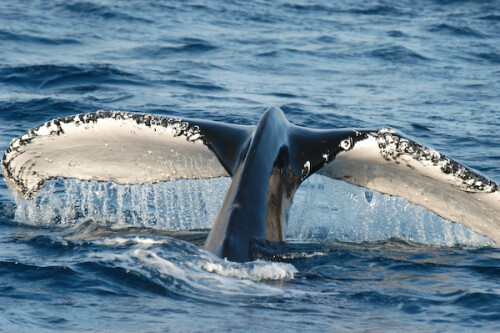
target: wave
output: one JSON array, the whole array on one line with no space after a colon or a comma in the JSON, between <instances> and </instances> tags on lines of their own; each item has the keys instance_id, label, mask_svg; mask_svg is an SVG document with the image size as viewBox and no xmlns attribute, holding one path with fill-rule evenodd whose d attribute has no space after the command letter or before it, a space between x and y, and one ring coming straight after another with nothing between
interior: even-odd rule
<instances>
[{"instance_id":1,"label":"wave","mask_svg":"<svg viewBox=\"0 0 500 333\"><path fill-rule=\"evenodd\" d=\"M256 288L250 295L259 295L265 292L281 294L280 290L270 287L248 283L250 281L287 281L292 279L297 271L291 264L259 261L244 263L234 263L219 258L197 247L190 243L167 237L157 238L146 236L133 236L129 238L108 238L103 241L97 240L90 243L109 246L114 250L108 253L104 248L95 253L94 258L102 264L108 263L125 269L134 270L159 282L167 288L182 286L181 289L191 289L189 294L207 293L212 294L222 290L231 290L231 284L236 290ZM117 244L125 250L117 254ZM183 294L184 290L177 290Z\"/></svg>"},{"instance_id":2,"label":"wave","mask_svg":"<svg viewBox=\"0 0 500 333\"><path fill-rule=\"evenodd\" d=\"M494 317L496 320L500 320L500 315L496 313L492 313L491 309L493 309L498 305L500 301L500 297L497 293L483 292L465 292L454 300L453 304L457 306L463 307L463 308L480 312L484 312L482 316L486 319L492 320Z\"/></svg>"},{"instance_id":3,"label":"wave","mask_svg":"<svg viewBox=\"0 0 500 333\"><path fill-rule=\"evenodd\" d=\"M32 125L46 121L54 117L54 115L60 116L78 113L92 112L96 110L97 105L95 106L87 102L71 101L54 98L35 98L27 100L13 100L2 102L0 102L0 119L5 122L26 122ZM17 135L22 134L19 131ZM21 131L23 129L15 129Z\"/></svg>"},{"instance_id":4,"label":"wave","mask_svg":"<svg viewBox=\"0 0 500 333\"><path fill-rule=\"evenodd\" d=\"M81 66L71 65L43 65L21 66L7 66L0 68L0 82L24 88L48 89L75 86L79 86L105 84L130 85L147 85L148 83L140 77L134 74L122 71L110 65L104 64L90 64Z\"/></svg>"},{"instance_id":5,"label":"wave","mask_svg":"<svg viewBox=\"0 0 500 333\"><path fill-rule=\"evenodd\" d=\"M316 57L320 57L329 56L330 54L326 52L318 51L316 50L314 51L310 49L301 49L290 47L286 47L278 50L266 51L257 53L256 56L261 57L275 57L280 56L288 60L292 59L297 56Z\"/></svg>"},{"instance_id":6,"label":"wave","mask_svg":"<svg viewBox=\"0 0 500 333\"><path fill-rule=\"evenodd\" d=\"M67 94L100 93L84 99L88 101L94 99L97 109L102 108L102 103L116 102L131 97L131 93L119 88L126 86L140 87L158 85L174 86L206 91L226 91L224 87L215 84L200 76L191 75L187 76L179 72L167 73L163 76L172 76L176 78L157 80L149 80L133 73L123 71L107 64L89 64L85 65L44 65L22 66L10 66L0 67L0 82L6 85L24 89L49 90L55 90L59 93ZM77 113L81 113L80 109L75 109Z\"/></svg>"},{"instance_id":7,"label":"wave","mask_svg":"<svg viewBox=\"0 0 500 333\"><path fill-rule=\"evenodd\" d=\"M308 4L290 3L287 3L283 4L283 8L292 9L298 11L308 11L317 12L315 11L324 12L332 9L332 7L328 7L324 5L316 4Z\"/></svg>"},{"instance_id":8,"label":"wave","mask_svg":"<svg viewBox=\"0 0 500 333\"><path fill-rule=\"evenodd\" d=\"M44 281L48 284L53 283L60 283L62 287L71 281L77 281L77 273L66 265L39 265L32 263L24 263L16 261L0 261L0 274L4 276L12 274L16 276L17 282ZM11 297L34 300L43 300L47 298L42 293L42 291L26 290L11 287L7 294ZM6 292L1 295L5 296Z\"/></svg>"},{"instance_id":9,"label":"wave","mask_svg":"<svg viewBox=\"0 0 500 333\"><path fill-rule=\"evenodd\" d=\"M197 90L216 92L217 91L226 91L226 88L223 87L210 82L205 79L199 78L201 79L188 79L190 80L178 79L164 80L158 81L155 83L174 86L187 88Z\"/></svg>"},{"instance_id":10,"label":"wave","mask_svg":"<svg viewBox=\"0 0 500 333\"><path fill-rule=\"evenodd\" d=\"M384 5L364 6L356 7L352 6L348 8L343 4L337 3L336 6L329 6L321 4L284 4L284 9L290 9L296 12L303 13L315 13L328 14L343 13L359 15L368 15L366 16L374 15L387 16L391 15L398 16L405 15L408 13L394 6Z\"/></svg>"},{"instance_id":11,"label":"wave","mask_svg":"<svg viewBox=\"0 0 500 333\"><path fill-rule=\"evenodd\" d=\"M482 53L476 53L475 56L482 61L486 61L489 63L497 65L500 64L500 53L494 52L486 52Z\"/></svg>"},{"instance_id":12,"label":"wave","mask_svg":"<svg viewBox=\"0 0 500 333\"><path fill-rule=\"evenodd\" d=\"M410 64L416 64L424 62L431 60L430 59L412 50L402 46L395 45L393 46L388 46L376 49L368 53L369 56L383 60L388 62L392 62Z\"/></svg>"},{"instance_id":13,"label":"wave","mask_svg":"<svg viewBox=\"0 0 500 333\"><path fill-rule=\"evenodd\" d=\"M490 15L486 15L479 17L479 19L484 20L486 20L500 22L500 15L494 14L488 14Z\"/></svg>"},{"instance_id":14,"label":"wave","mask_svg":"<svg viewBox=\"0 0 500 333\"><path fill-rule=\"evenodd\" d=\"M180 45L172 46L151 45L147 45L139 47L132 49L132 53L134 53L141 57L159 58L174 54L198 54L205 53L211 51L217 50L218 47L206 41L199 39L189 38L185 38L178 41Z\"/></svg>"},{"instance_id":15,"label":"wave","mask_svg":"<svg viewBox=\"0 0 500 333\"><path fill-rule=\"evenodd\" d=\"M333 42L326 46L319 49L301 49L289 47L261 52L256 54L257 57L273 58L281 58L286 61L289 61L298 57L304 57L314 59L322 58L330 61L333 59L340 59L350 61L354 61L359 60L360 57L369 57L393 63L401 63L410 65L421 64L432 60L432 59L406 47L399 45L382 45L367 51L356 50L351 52L340 51L331 47L331 46L336 44ZM398 37L405 37L405 35L401 35Z\"/></svg>"},{"instance_id":16,"label":"wave","mask_svg":"<svg viewBox=\"0 0 500 333\"><path fill-rule=\"evenodd\" d=\"M429 127L422 124L416 123L411 123L410 126L418 132L430 132L432 131Z\"/></svg>"},{"instance_id":17,"label":"wave","mask_svg":"<svg viewBox=\"0 0 500 333\"><path fill-rule=\"evenodd\" d=\"M317 36L316 40L322 43L328 44L332 44L340 42L339 41L337 37L330 35L322 35L318 37Z\"/></svg>"},{"instance_id":18,"label":"wave","mask_svg":"<svg viewBox=\"0 0 500 333\"><path fill-rule=\"evenodd\" d=\"M349 13L363 15L368 15L395 16L399 16L407 14L406 12L399 9L393 6L381 5L376 5L376 6L364 8L352 8L348 10Z\"/></svg>"},{"instance_id":19,"label":"wave","mask_svg":"<svg viewBox=\"0 0 500 333\"><path fill-rule=\"evenodd\" d=\"M425 327L438 320L443 330L451 324L482 329L498 322L499 314L495 307L500 296L491 291L498 277L497 260L499 251L488 249L471 250L452 248L429 247L396 240L370 243L289 244L289 251L274 258L277 262L258 261L244 264L227 262L186 242L163 236L151 235L123 235L74 240L59 236L44 237L33 233L54 233L54 231L35 229L27 232L17 229L17 242L25 242L14 249L25 251L9 260L0 259L0 272L5 282L0 288L3 299L15 309L24 309L26 301L38 303L42 301L49 305L28 319L34 328L48 325L47 329L68 329L61 321L75 322L66 312L77 310L79 316L91 315L97 322L95 329L106 327L103 323L120 313L127 326L132 322L149 323L166 327L164 322L155 322L155 318L179 318L183 322L194 316L215 316L219 319L215 325L227 320L227 315L251 310L261 315L276 313L272 309L292 314L300 313L313 319L329 315L341 318L341 325L348 327L349 321L342 318L360 310L394 311L403 318L395 324L407 324L406 314L412 315L425 314L427 319L418 322ZM361 326L382 327L387 323L376 323L361 316ZM53 253L46 253L47 248L53 248ZM318 323L311 320L313 327L318 327ZM19 323L19 327L27 327L25 323ZM332 314L332 304L337 306ZM276 323L282 328L283 321ZM229 323L232 330L235 323Z\"/></svg>"},{"instance_id":20,"label":"wave","mask_svg":"<svg viewBox=\"0 0 500 333\"><path fill-rule=\"evenodd\" d=\"M444 24L439 24L431 26L428 30L430 32L438 33L442 33L456 36L465 37L483 38L487 37L485 36L477 31L476 31L469 27L459 27L442 23Z\"/></svg>"},{"instance_id":21,"label":"wave","mask_svg":"<svg viewBox=\"0 0 500 333\"><path fill-rule=\"evenodd\" d=\"M408 35L398 30L390 30L392 31L388 31L387 34L388 36L396 38L402 38L409 37Z\"/></svg>"},{"instance_id":22,"label":"wave","mask_svg":"<svg viewBox=\"0 0 500 333\"><path fill-rule=\"evenodd\" d=\"M217 257L188 242L169 237L144 234L146 235L123 235L92 239L84 238L77 239L51 235L24 236L16 238L16 242L25 244L38 254L34 259L21 259L26 262L0 262L0 273L17 274L19 280L35 281L43 280L43 284L49 285L59 283L57 288L72 290L82 287L92 294L124 296L135 293L133 289L139 289L149 293L215 302L219 293L224 293L227 298L252 298L285 297L289 293L279 288L258 282L285 281L293 280L297 271L293 265L285 263L257 261L245 263L233 263ZM45 259L42 266L36 263L39 255ZM38 233L45 232L39 229Z\"/></svg>"},{"instance_id":23,"label":"wave","mask_svg":"<svg viewBox=\"0 0 500 333\"><path fill-rule=\"evenodd\" d=\"M121 10L116 6L108 6L103 4L99 4L94 2L82 1L78 1L70 2L68 1L61 5L60 4L60 8L73 14L82 17L98 18L108 20L120 20L129 22L130 21L137 21L145 23L153 23L153 21L142 17L140 17L126 13Z\"/></svg>"},{"instance_id":24,"label":"wave","mask_svg":"<svg viewBox=\"0 0 500 333\"><path fill-rule=\"evenodd\" d=\"M81 44L79 40L67 38L46 37L28 34L22 33L16 33L0 29L0 40L7 41L22 42L29 43L33 43L45 45L68 45Z\"/></svg>"}]
</instances>

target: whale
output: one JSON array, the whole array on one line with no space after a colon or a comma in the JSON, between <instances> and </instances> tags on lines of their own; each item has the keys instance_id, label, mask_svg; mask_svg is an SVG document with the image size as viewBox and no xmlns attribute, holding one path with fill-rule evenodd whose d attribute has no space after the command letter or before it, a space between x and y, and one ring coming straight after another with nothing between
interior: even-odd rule
<instances>
[{"instance_id":1,"label":"whale","mask_svg":"<svg viewBox=\"0 0 500 333\"><path fill-rule=\"evenodd\" d=\"M216 219L205 243L205 248L219 257L236 262L246 262L254 259L252 245L259 241L284 243L288 216L295 192L303 181L315 173L393 196L397 196L423 207L452 222L460 223L500 245L500 186L480 173L390 128L370 129L317 129L298 126L290 123L280 108L272 107L266 110L256 125L238 125L199 119L190 119L116 111L102 111L53 119L12 140L1 161L1 167L7 186L28 201L34 198L47 181L58 177L121 184L141 184L190 179L230 177L231 183Z\"/></svg>"}]
</instances>

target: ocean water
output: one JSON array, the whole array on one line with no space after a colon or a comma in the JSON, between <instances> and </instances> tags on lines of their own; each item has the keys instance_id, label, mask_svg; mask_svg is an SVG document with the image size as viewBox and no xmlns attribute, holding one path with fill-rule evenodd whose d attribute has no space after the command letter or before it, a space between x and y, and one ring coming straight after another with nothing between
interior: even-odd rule
<instances>
[{"instance_id":1,"label":"ocean water","mask_svg":"<svg viewBox=\"0 0 500 333\"><path fill-rule=\"evenodd\" d=\"M65 180L51 181L34 201L19 200L0 182L0 332L92 331L191 332L256 331L437 331L441 332L500 331L500 251L485 238L404 201L314 175L301 186L295 198L287 231L288 244L272 246L264 244L258 250L261 260L240 264L224 261L201 249L229 184L227 179L183 181L143 186L122 186ZM4 151L12 139L51 118L105 109L209 119L239 124L255 124L268 106L281 106L291 123L318 128L377 128L389 125L500 182L500 2L455 0L391 1L130 1L126 0L52 1L4 1L0 2L0 151Z\"/></svg>"}]
</instances>

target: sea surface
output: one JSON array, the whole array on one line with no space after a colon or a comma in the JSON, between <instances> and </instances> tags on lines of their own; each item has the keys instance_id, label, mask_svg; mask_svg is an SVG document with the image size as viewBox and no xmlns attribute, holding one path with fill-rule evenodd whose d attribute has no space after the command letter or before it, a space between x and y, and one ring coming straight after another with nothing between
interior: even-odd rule
<instances>
[{"instance_id":1,"label":"sea surface","mask_svg":"<svg viewBox=\"0 0 500 333\"><path fill-rule=\"evenodd\" d=\"M140 186L120 186L70 180L50 181L34 202L15 198L0 178L0 331L5 332L230 332L358 331L379 332L500 332L500 251L486 238L402 200L314 175L300 187L294 202L287 231L287 245L262 245L258 261L240 264L221 260L202 248L229 185L229 179L187 180ZM0 149L3 153L13 138L54 117L104 110L119 110L215 120L238 124L255 124L268 106L281 106L291 123L318 128L379 128L388 125L500 182L500 2L459 0L385 1L252 1L6 0L0 2Z\"/></svg>"}]
</instances>

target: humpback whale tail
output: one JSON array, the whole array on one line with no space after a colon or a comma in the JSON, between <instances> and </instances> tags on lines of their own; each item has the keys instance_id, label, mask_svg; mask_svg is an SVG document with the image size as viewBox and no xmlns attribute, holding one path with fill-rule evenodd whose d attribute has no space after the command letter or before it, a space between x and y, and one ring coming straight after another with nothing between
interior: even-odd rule
<instances>
[{"instance_id":1,"label":"humpback whale tail","mask_svg":"<svg viewBox=\"0 0 500 333\"><path fill-rule=\"evenodd\" d=\"M206 248L216 254L234 261L247 261L251 259L250 248L254 239L264 239L275 242L284 242L284 226L295 191L303 180L316 173L384 193L401 197L412 203L422 206L451 221L461 223L500 244L500 187L494 182L461 164L390 129L372 130L316 130L289 124L280 108L269 108L256 126L244 126L194 119L179 119L132 113L99 111L95 113L55 119L31 130L13 141L3 156L1 165L6 183L26 199L32 199L47 180L59 177L129 184L140 184L181 179L231 177L232 182L214 225L206 242Z\"/></svg>"}]
</instances>

